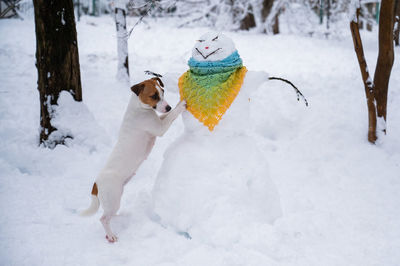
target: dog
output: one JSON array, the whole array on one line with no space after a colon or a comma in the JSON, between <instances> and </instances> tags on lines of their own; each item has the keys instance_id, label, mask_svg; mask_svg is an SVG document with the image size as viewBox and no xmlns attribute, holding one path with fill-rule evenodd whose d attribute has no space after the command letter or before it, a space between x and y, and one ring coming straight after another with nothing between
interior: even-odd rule
<instances>
[{"instance_id":1,"label":"dog","mask_svg":"<svg viewBox=\"0 0 400 266\"><path fill-rule=\"evenodd\" d=\"M112 243L117 241L117 237L112 231L110 225L110 220L117 212L119 208L124 186L128 182L151 151L154 145L157 136L162 136L168 129L174 120L186 109L186 105L185 101L179 102L176 107L171 112L171 107L164 99L164 85L159 76L145 81L130 87L133 92L121 125L118 140L105 166L96 179L92 188L91 194L92 200L90 207L86 210L80 213L82 217L92 215L98 211L100 204L105 212L100 219L106 233L106 239ZM155 111L163 113L160 117Z\"/></svg>"}]
</instances>

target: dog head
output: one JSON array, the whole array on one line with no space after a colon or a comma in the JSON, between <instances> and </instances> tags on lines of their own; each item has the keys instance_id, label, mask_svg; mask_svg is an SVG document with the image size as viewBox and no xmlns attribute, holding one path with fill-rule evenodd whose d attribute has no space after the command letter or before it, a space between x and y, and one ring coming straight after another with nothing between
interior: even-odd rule
<instances>
[{"instance_id":1,"label":"dog head","mask_svg":"<svg viewBox=\"0 0 400 266\"><path fill-rule=\"evenodd\" d=\"M232 40L228 37L223 34L219 33L210 32L201 36L193 48L192 53L192 57L198 61L218 61L223 59L227 57L233 53L236 49L234 44Z\"/></svg>"},{"instance_id":2,"label":"dog head","mask_svg":"<svg viewBox=\"0 0 400 266\"><path fill-rule=\"evenodd\" d=\"M130 88L138 97L144 108L152 108L159 112L164 113L171 111L171 107L164 99L164 88L163 90L164 85L160 78L156 77L155 78L149 79L135 85Z\"/></svg>"}]
</instances>

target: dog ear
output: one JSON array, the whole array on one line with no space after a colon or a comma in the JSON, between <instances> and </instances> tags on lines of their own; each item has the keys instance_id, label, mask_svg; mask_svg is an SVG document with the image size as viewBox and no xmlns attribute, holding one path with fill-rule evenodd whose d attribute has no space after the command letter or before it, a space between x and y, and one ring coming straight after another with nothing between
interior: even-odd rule
<instances>
[{"instance_id":1,"label":"dog ear","mask_svg":"<svg viewBox=\"0 0 400 266\"><path fill-rule=\"evenodd\" d=\"M143 90L145 86L143 83L138 83L140 84L137 84L131 87L131 89L138 97L139 95Z\"/></svg>"},{"instance_id":2,"label":"dog ear","mask_svg":"<svg viewBox=\"0 0 400 266\"><path fill-rule=\"evenodd\" d=\"M160 78L158 77L154 78L151 79L158 81L159 85L162 87L164 87L164 85Z\"/></svg>"}]
</instances>

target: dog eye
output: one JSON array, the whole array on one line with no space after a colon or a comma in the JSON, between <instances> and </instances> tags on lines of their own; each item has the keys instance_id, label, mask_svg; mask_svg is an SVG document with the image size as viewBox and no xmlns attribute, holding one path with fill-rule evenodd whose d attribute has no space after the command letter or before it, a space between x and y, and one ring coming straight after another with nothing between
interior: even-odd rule
<instances>
[{"instance_id":1,"label":"dog eye","mask_svg":"<svg viewBox=\"0 0 400 266\"><path fill-rule=\"evenodd\" d=\"M158 94L155 94L149 97L153 98L151 99L158 100L159 98Z\"/></svg>"},{"instance_id":2,"label":"dog eye","mask_svg":"<svg viewBox=\"0 0 400 266\"><path fill-rule=\"evenodd\" d=\"M213 39L212 40L212 41L216 41L218 38L218 36L217 36Z\"/></svg>"},{"instance_id":3,"label":"dog eye","mask_svg":"<svg viewBox=\"0 0 400 266\"><path fill-rule=\"evenodd\" d=\"M206 40L196 40L199 42L204 42Z\"/></svg>"}]
</instances>

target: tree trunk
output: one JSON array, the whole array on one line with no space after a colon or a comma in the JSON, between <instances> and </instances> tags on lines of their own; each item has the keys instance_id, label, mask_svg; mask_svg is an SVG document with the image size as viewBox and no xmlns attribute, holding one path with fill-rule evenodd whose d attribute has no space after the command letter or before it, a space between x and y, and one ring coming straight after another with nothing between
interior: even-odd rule
<instances>
[{"instance_id":1,"label":"tree trunk","mask_svg":"<svg viewBox=\"0 0 400 266\"><path fill-rule=\"evenodd\" d=\"M70 136L61 136L58 138L48 138L57 129L51 125L52 111L52 106L57 104L60 92L63 90L70 92L76 101L82 101L82 97L80 72L76 30L75 25L73 4L72 0L34 0L36 39L36 64L38 72L38 88L40 97L41 111L40 126L40 143L42 143L47 147L53 148L55 145L64 143L64 138Z\"/></svg>"},{"instance_id":2,"label":"tree trunk","mask_svg":"<svg viewBox=\"0 0 400 266\"><path fill-rule=\"evenodd\" d=\"M369 121L368 140L373 144L377 139L377 119L379 119L379 129L386 133L387 96L389 80L394 59L393 42L393 27L395 6L394 0L382 0L379 23L379 49L378 58L375 71L374 80L372 81L368 71L367 64L365 60L364 54L358 26L358 19L361 8L357 8L357 12L355 20L351 21L350 24L354 45L358 60L364 84L367 100Z\"/></svg>"},{"instance_id":3,"label":"tree trunk","mask_svg":"<svg viewBox=\"0 0 400 266\"><path fill-rule=\"evenodd\" d=\"M117 7L115 10L115 16L117 36L118 61L117 78L120 80L129 81L129 74L128 51L128 34L126 28L126 13L124 9Z\"/></svg>"},{"instance_id":4,"label":"tree trunk","mask_svg":"<svg viewBox=\"0 0 400 266\"><path fill-rule=\"evenodd\" d=\"M258 11L261 16L260 15L262 25L264 25L262 30L263 33L267 33L267 29L264 27L269 27L273 34L278 34L279 32L279 11L275 14L270 23L270 25L265 25L267 21L267 19L270 14L273 7L274 1L275 0L263 0L262 3L261 10L254 10L255 7L252 5L250 5L249 12L242 20L240 23L240 29L243 30L248 30L257 26L255 17L253 13Z\"/></svg>"},{"instance_id":5,"label":"tree trunk","mask_svg":"<svg viewBox=\"0 0 400 266\"><path fill-rule=\"evenodd\" d=\"M252 12L252 7L250 7L249 10L250 12L246 14L246 15L240 22L240 29L243 30L249 30L250 28L254 28L256 25L255 18Z\"/></svg>"},{"instance_id":6,"label":"tree trunk","mask_svg":"<svg viewBox=\"0 0 400 266\"><path fill-rule=\"evenodd\" d=\"M272 31L274 35L278 34L280 33L279 26L279 16L280 12L278 12L275 16L274 20L274 24L272 26Z\"/></svg>"},{"instance_id":7,"label":"tree trunk","mask_svg":"<svg viewBox=\"0 0 400 266\"><path fill-rule=\"evenodd\" d=\"M274 4L275 0L263 0L262 5L261 15L261 19L264 24L266 23L269 16L272 15L275 17L271 18L269 25L265 25L265 27L270 27L270 31L271 29L273 34L278 34L279 32L279 16L280 12L279 10L275 13L277 14L271 14L271 11L273 11ZM267 30L268 29L264 28L264 33L268 32L267 31Z\"/></svg>"},{"instance_id":8,"label":"tree trunk","mask_svg":"<svg viewBox=\"0 0 400 266\"><path fill-rule=\"evenodd\" d=\"M330 28L330 24L331 8L331 0L327 0L326 14L327 20L326 25L328 31Z\"/></svg>"},{"instance_id":9,"label":"tree trunk","mask_svg":"<svg viewBox=\"0 0 400 266\"><path fill-rule=\"evenodd\" d=\"M261 16L263 21L265 22L265 21L269 15L273 6L274 0L263 0L262 5Z\"/></svg>"},{"instance_id":10,"label":"tree trunk","mask_svg":"<svg viewBox=\"0 0 400 266\"><path fill-rule=\"evenodd\" d=\"M372 80L370 76L364 54L363 47L361 39L359 30L358 19L360 11L360 8L357 9L356 20L350 21L350 27L353 39L354 46L363 80L367 100L368 114L369 121L368 134L368 141L374 144L377 138L376 135L376 123L377 125L376 116L376 108L374 100L374 94Z\"/></svg>"},{"instance_id":11,"label":"tree trunk","mask_svg":"<svg viewBox=\"0 0 400 266\"><path fill-rule=\"evenodd\" d=\"M374 93L377 104L377 114L378 118L382 118L386 121L387 106L387 102L388 86L394 59L393 35L394 19L395 0L382 0L381 5L379 24L379 50L375 73L374 78ZM383 131L386 132L386 128L382 128Z\"/></svg>"}]
</instances>

